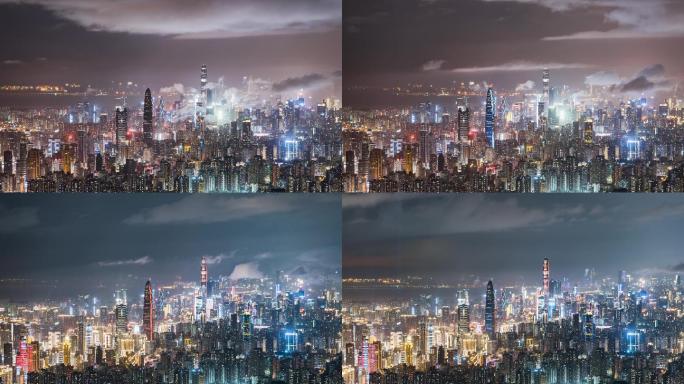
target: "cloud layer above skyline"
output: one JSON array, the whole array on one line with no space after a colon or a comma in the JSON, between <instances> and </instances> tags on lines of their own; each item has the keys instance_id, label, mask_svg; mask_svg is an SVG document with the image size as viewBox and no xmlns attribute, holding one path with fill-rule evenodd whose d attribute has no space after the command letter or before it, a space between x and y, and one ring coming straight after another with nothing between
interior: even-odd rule
<instances>
[{"instance_id":1,"label":"cloud layer above skyline","mask_svg":"<svg viewBox=\"0 0 684 384\"><path fill-rule=\"evenodd\" d=\"M587 76L597 73L612 73L625 80L623 90L633 92L642 89L659 90L668 88L646 76L642 79L628 78L642 68L658 62L667 68L670 85L684 78L684 57L674 48L684 43L684 3L664 0L645 1L635 0L464 0L456 2L445 0L418 0L399 2L388 0L378 0L370 3L360 0L348 0L343 2L343 45L345 93L344 100L349 105L368 108L367 104L387 105L391 101L371 94L360 94L360 87L383 88L418 83L439 87L446 87L461 81L486 82L500 88L514 89L518 85L530 80L540 85L542 69L550 68L553 85L583 88Z\"/></svg>"},{"instance_id":2,"label":"cloud layer above skyline","mask_svg":"<svg viewBox=\"0 0 684 384\"><path fill-rule=\"evenodd\" d=\"M315 100L325 97L340 97L340 78L331 74L341 70L341 0L238 0L234 1L202 0L198 1L160 0L141 1L133 0L104 1L54 0L0 0L0 43L3 47L0 57L0 84L52 84L75 83L106 89L114 84L130 82L154 89L178 83L194 87L199 86L199 67L204 64L209 67L209 81L224 80L227 87L239 88L246 78L262 79L274 84L319 73L326 78L314 84L304 84L305 95ZM292 97L290 90L281 93L284 98Z\"/></svg>"},{"instance_id":3,"label":"cloud layer above skyline","mask_svg":"<svg viewBox=\"0 0 684 384\"><path fill-rule=\"evenodd\" d=\"M224 196L122 195L24 195L2 196L0 207L14 207L0 210L7 228L16 227L12 230L0 230L0 257L3 267L0 271L0 300L73 296L80 294L108 295L117 287L140 290L148 278L162 284L179 280L190 281L198 279L201 258L206 257L211 276L268 277L279 271L299 275L312 285L339 281L341 220L340 197L333 195L260 195Z\"/></svg>"},{"instance_id":4,"label":"cloud layer above skyline","mask_svg":"<svg viewBox=\"0 0 684 384\"><path fill-rule=\"evenodd\" d=\"M421 276L450 281L467 276L478 276L484 279L496 277L507 281L538 278L540 262L546 257L551 258L558 276L573 278L581 276L586 268L594 268L599 272L612 276L622 269L635 273L646 270L663 272L682 262L678 229L684 222L684 204L675 196L660 196L648 200L641 195L580 196L574 194L534 196L492 194L426 195L398 194L394 195L358 196L345 195L343 201L343 269L345 277L388 277Z\"/></svg>"},{"instance_id":5,"label":"cloud layer above skyline","mask_svg":"<svg viewBox=\"0 0 684 384\"><path fill-rule=\"evenodd\" d=\"M341 0L292 0L287 2L270 0L232 0L228 2L215 0L186 1L182 0L121 0L117 1L99 0L22 0L21 3L41 6L63 18L74 22L92 31L116 32L170 36L187 39L201 39L228 38L277 34L292 34L318 32L336 28L341 22ZM16 0L0 0L0 3L16 3Z\"/></svg>"}]
</instances>

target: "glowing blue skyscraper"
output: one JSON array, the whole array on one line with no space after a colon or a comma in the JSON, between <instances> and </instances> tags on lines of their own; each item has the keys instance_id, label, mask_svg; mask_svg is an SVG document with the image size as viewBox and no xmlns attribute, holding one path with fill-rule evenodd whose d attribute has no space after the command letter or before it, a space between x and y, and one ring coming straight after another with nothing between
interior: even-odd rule
<instances>
[{"instance_id":1,"label":"glowing blue skyscraper","mask_svg":"<svg viewBox=\"0 0 684 384\"><path fill-rule=\"evenodd\" d=\"M488 88L486 96L485 124L485 134L488 146L494 149L495 145L494 127L495 125L496 101L493 88Z\"/></svg>"}]
</instances>

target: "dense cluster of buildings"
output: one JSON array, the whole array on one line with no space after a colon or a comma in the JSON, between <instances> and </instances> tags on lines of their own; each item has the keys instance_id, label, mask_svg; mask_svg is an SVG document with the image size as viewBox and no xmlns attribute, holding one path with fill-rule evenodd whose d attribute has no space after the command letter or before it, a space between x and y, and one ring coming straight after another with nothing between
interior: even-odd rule
<instances>
[{"instance_id":1,"label":"dense cluster of buildings","mask_svg":"<svg viewBox=\"0 0 684 384\"><path fill-rule=\"evenodd\" d=\"M274 96L267 100L254 101L255 94L263 94L259 84L245 83L244 97L239 100L220 83L208 83L207 66L201 66L199 89L165 89L155 96L148 87L143 96L122 94L115 100L119 105L110 110L86 101L67 108L0 108L1 189L5 192L262 192L270 191L315 192L340 191L341 127L339 115L340 101L332 98L315 103L303 97L287 100Z\"/></svg>"},{"instance_id":2,"label":"dense cluster of buildings","mask_svg":"<svg viewBox=\"0 0 684 384\"><path fill-rule=\"evenodd\" d=\"M522 286L498 286L493 282L447 287L442 283L433 293L414 294L411 300L376 300L373 304L345 301L343 317L344 363L343 372L346 383L523 383L573 384L578 383L681 383L684 378L684 361L681 357L684 347L684 298L679 276L671 275L635 277L621 270L615 278L598 278L592 269L587 269L583 280L575 283L566 278L558 279L552 274L549 259L544 259L540 283ZM398 289L411 290L410 282L398 280L390 283ZM363 282L370 288L387 282L371 280ZM359 285L359 281L345 280L344 287Z\"/></svg>"},{"instance_id":3,"label":"dense cluster of buildings","mask_svg":"<svg viewBox=\"0 0 684 384\"><path fill-rule=\"evenodd\" d=\"M451 93L455 105L427 102L411 107L345 111L343 122L343 175L345 192L604 192L608 191L663 192L684 191L684 106L676 96L663 100L616 93L611 87L594 87L578 92L564 86L554 86L547 69L542 76L542 89L507 91L472 83L462 85Z\"/></svg>"},{"instance_id":4,"label":"dense cluster of buildings","mask_svg":"<svg viewBox=\"0 0 684 384\"><path fill-rule=\"evenodd\" d=\"M341 383L340 336L341 293L333 288L322 289L308 286L300 279L281 273L272 278L234 280L222 276L210 280L206 260L202 259L200 283L177 283L156 287L148 280L141 295L128 295L125 289L116 290L112 304L89 295L54 304L5 304L0 315L0 343L2 347L2 358L0 362L0 383L40 384L47 383L262 383Z\"/></svg>"}]
</instances>

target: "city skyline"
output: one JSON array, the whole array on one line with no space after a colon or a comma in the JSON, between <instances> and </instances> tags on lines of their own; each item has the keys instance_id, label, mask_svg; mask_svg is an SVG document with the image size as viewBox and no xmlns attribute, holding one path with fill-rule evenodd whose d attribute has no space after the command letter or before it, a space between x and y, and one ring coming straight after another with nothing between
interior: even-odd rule
<instances>
[{"instance_id":1,"label":"city skyline","mask_svg":"<svg viewBox=\"0 0 684 384\"><path fill-rule=\"evenodd\" d=\"M343 204L343 303L344 379L347 384L425 383L552 383L556 384L646 382L677 384L684 378L681 324L682 296L679 230L683 211L677 196L636 197L632 195L521 195L483 194L437 195L346 195Z\"/></svg>"},{"instance_id":2,"label":"city skyline","mask_svg":"<svg viewBox=\"0 0 684 384\"><path fill-rule=\"evenodd\" d=\"M345 347L343 374L346 383L382 383L399 380L417 384L424 381L468 383L477 381L575 383L591 380L615 383L637 376L661 383L673 384L681 381L684 375L681 353L681 334L675 330L681 320L677 313L681 305L681 279L679 274L634 276L615 260L615 274L606 275L590 270L581 281L567 279L562 271L554 268L553 260L545 258L537 264L536 278L511 284L479 281L450 286L443 283L431 285L428 281L415 277L400 279L344 279L344 298L343 329ZM666 357L668 363L655 367L650 363Z\"/></svg>"},{"instance_id":3,"label":"city skyline","mask_svg":"<svg viewBox=\"0 0 684 384\"><path fill-rule=\"evenodd\" d=\"M3 267L0 277L4 301L23 300L61 299L78 295L95 295L106 298L115 289L123 288L140 293L149 278L154 286L183 281L198 281L201 258L208 260L211 277L253 278L273 277L279 270L305 280L311 285L324 286L339 280L339 199L334 196L308 197L287 196L265 199L254 196L237 196L232 198L213 196L196 196L181 198L174 196L141 197L123 196L78 196L54 198L43 196L24 198L6 195L2 202L4 224L0 232L0 239L4 245L0 251ZM283 232L283 222L288 222L288 232ZM327 260L327 266L318 265L318 260Z\"/></svg>"}]
</instances>

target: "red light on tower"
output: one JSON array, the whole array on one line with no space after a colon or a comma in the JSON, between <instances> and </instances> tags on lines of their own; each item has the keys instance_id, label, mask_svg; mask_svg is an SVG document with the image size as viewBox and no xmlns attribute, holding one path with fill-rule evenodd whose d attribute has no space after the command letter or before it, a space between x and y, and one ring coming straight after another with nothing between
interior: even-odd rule
<instances>
[{"instance_id":1,"label":"red light on tower","mask_svg":"<svg viewBox=\"0 0 684 384\"><path fill-rule=\"evenodd\" d=\"M153 293L152 288L150 280L148 280L145 286L144 297L143 320L143 330L149 341L153 341L154 331L154 316Z\"/></svg>"},{"instance_id":2,"label":"red light on tower","mask_svg":"<svg viewBox=\"0 0 684 384\"><path fill-rule=\"evenodd\" d=\"M20 367L24 372L28 372L29 361L28 356L28 346L25 338L22 338L21 342L20 340L19 352L17 356L16 363L17 367Z\"/></svg>"}]
</instances>

